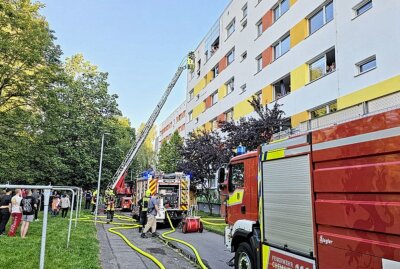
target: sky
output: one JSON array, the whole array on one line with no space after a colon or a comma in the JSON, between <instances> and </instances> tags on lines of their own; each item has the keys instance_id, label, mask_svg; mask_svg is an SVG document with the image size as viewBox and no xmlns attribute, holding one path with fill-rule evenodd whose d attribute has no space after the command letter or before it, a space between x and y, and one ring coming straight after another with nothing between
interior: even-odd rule
<instances>
[{"instance_id":1,"label":"sky","mask_svg":"<svg viewBox=\"0 0 400 269\"><path fill-rule=\"evenodd\" d=\"M118 103L123 115L129 118L133 127L138 127L141 122L146 122L162 95L181 61L189 51L195 49L222 13L231 0L81 0L39 0L46 5L41 12L47 19L57 38L56 43L60 45L64 53L63 58L79 53L83 54L85 59L98 66L102 72L109 72L110 93L119 95ZM170 96L157 121L158 126L185 100L186 88L186 71L181 77Z\"/></svg>"}]
</instances>

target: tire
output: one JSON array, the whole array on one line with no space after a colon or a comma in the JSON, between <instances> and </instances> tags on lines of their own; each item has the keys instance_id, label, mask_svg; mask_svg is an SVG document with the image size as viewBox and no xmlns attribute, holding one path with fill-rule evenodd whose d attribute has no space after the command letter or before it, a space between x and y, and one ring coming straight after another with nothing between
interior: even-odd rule
<instances>
[{"instance_id":1,"label":"tire","mask_svg":"<svg viewBox=\"0 0 400 269\"><path fill-rule=\"evenodd\" d=\"M243 243L240 243L238 248L236 252L235 253L235 269L255 269L254 262L254 254L252 250L250 245L246 242L241 242Z\"/></svg>"},{"instance_id":2,"label":"tire","mask_svg":"<svg viewBox=\"0 0 400 269\"><path fill-rule=\"evenodd\" d=\"M203 231L203 225L201 221L200 223L199 232L202 233Z\"/></svg>"},{"instance_id":3,"label":"tire","mask_svg":"<svg viewBox=\"0 0 400 269\"><path fill-rule=\"evenodd\" d=\"M185 222L182 227L182 232L186 234L187 232L187 226L186 222Z\"/></svg>"}]
</instances>

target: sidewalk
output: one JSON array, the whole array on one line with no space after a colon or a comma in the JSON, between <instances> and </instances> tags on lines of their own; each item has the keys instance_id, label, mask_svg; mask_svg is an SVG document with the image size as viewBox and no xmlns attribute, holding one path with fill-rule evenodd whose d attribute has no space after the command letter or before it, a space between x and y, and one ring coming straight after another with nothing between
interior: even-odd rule
<instances>
[{"instance_id":1,"label":"sidewalk","mask_svg":"<svg viewBox=\"0 0 400 269\"><path fill-rule=\"evenodd\" d=\"M139 269L144 268L155 269L159 268L151 260L141 255L129 247L119 236L107 231L108 228L113 227L113 225L101 224L97 226L97 235L101 245L100 258L103 269L128 269L135 268ZM154 256L168 269L179 269L194 268L195 266L179 253L164 244L157 238L149 238L145 239L141 238L137 229L128 229L119 231L122 233L134 244L144 251L148 252Z\"/></svg>"}]
</instances>

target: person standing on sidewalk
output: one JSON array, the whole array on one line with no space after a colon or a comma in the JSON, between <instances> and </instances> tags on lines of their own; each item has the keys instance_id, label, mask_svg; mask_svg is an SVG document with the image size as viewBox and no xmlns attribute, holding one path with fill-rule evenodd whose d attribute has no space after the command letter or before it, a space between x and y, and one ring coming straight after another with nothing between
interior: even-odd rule
<instances>
[{"instance_id":1,"label":"person standing on sidewalk","mask_svg":"<svg viewBox=\"0 0 400 269\"><path fill-rule=\"evenodd\" d=\"M12 199L11 195L12 191L10 190L6 190L6 193L3 195L2 196L0 200L0 235L5 235L5 229L8 221L10 217L11 205L11 199Z\"/></svg>"},{"instance_id":2,"label":"person standing on sidewalk","mask_svg":"<svg viewBox=\"0 0 400 269\"><path fill-rule=\"evenodd\" d=\"M20 189L16 189L15 194L12 198L11 201L11 209L12 223L9 231L7 236L14 237L20 224L22 219L22 209L20 205L21 203L22 198L21 191Z\"/></svg>"},{"instance_id":3,"label":"person standing on sidewalk","mask_svg":"<svg viewBox=\"0 0 400 269\"><path fill-rule=\"evenodd\" d=\"M38 213L40 210L41 195L39 191L40 190L34 190L32 194L32 196L35 200L36 204L36 207L34 213L34 221L39 221L38 217Z\"/></svg>"},{"instance_id":4,"label":"person standing on sidewalk","mask_svg":"<svg viewBox=\"0 0 400 269\"><path fill-rule=\"evenodd\" d=\"M70 206L70 200L68 196L69 195L63 194L61 200L62 217L63 218L65 218L67 216L68 210Z\"/></svg>"},{"instance_id":5,"label":"person standing on sidewalk","mask_svg":"<svg viewBox=\"0 0 400 269\"><path fill-rule=\"evenodd\" d=\"M149 230L151 228L153 238L154 237L157 235L155 234L156 230L156 224L157 226L156 217L159 212L158 200L156 196L151 196L149 203L147 214L147 223L141 235L142 238L147 238L146 234Z\"/></svg>"},{"instance_id":6,"label":"person standing on sidewalk","mask_svg":"<svg viewBox=\"0 0 400 269\"><path fill-rule=\"evenodd\" d=\"M88 189L85 193L85 209L88 209L86 210L90 209L90 207L92 196L92 192L89 190Z\"/></svg>"},{"instance_id":7,"label":"person standing on sidewalk","mask_svg":"<svg viewBox=\"0 0 400 269\"><path fill-rule=\"evenodd\" d=\"M32 193L29 189L27 192L27 196L21 200L21 205L23 213L22 223L21 230L21 238L25 239L28 230L30 222L32 222L34 217L34 210L36 206L35 200L32 196Z\"/></svg>"},{"instance_id":8,"label":"person standing on sidewalk","mask_svg":"<svg viewBox=\"0 0 400 269\"><path fill-rule=\"evenodd\" d=\"M109 223L113 221L114 214L115 210L115 196L112 190L110 189L106 191L105 199L105 203L107 216L107 223Z\"/></svg>"}]
</instances>

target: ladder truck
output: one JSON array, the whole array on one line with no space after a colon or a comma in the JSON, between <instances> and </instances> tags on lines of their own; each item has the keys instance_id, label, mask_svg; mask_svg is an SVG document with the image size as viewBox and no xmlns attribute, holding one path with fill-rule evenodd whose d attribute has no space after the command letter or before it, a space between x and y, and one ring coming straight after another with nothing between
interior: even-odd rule
<instances>
[{"instance_id":1,"label":"ladder truck","mask_svg":"<svg viewBox=\"0 0 400 269\"><path fill-rule=\"evenodd\" d=\"M108 186L108 189L114 190L121 200L121 204L124 208L129 207L132 203L131 198L132 192L132 188L126 187L125 180L125 176L128 170L139 150L142 145L147 137L153 125L171 92L182 73L186 68L192 72L194 71L194 52L189 52L187 56L183 59L174 75L172 79L161 98L144 127L142 131L127 153L124 159L115 173L112 178L111 182Z\"/></svg>"}]
</instances>

